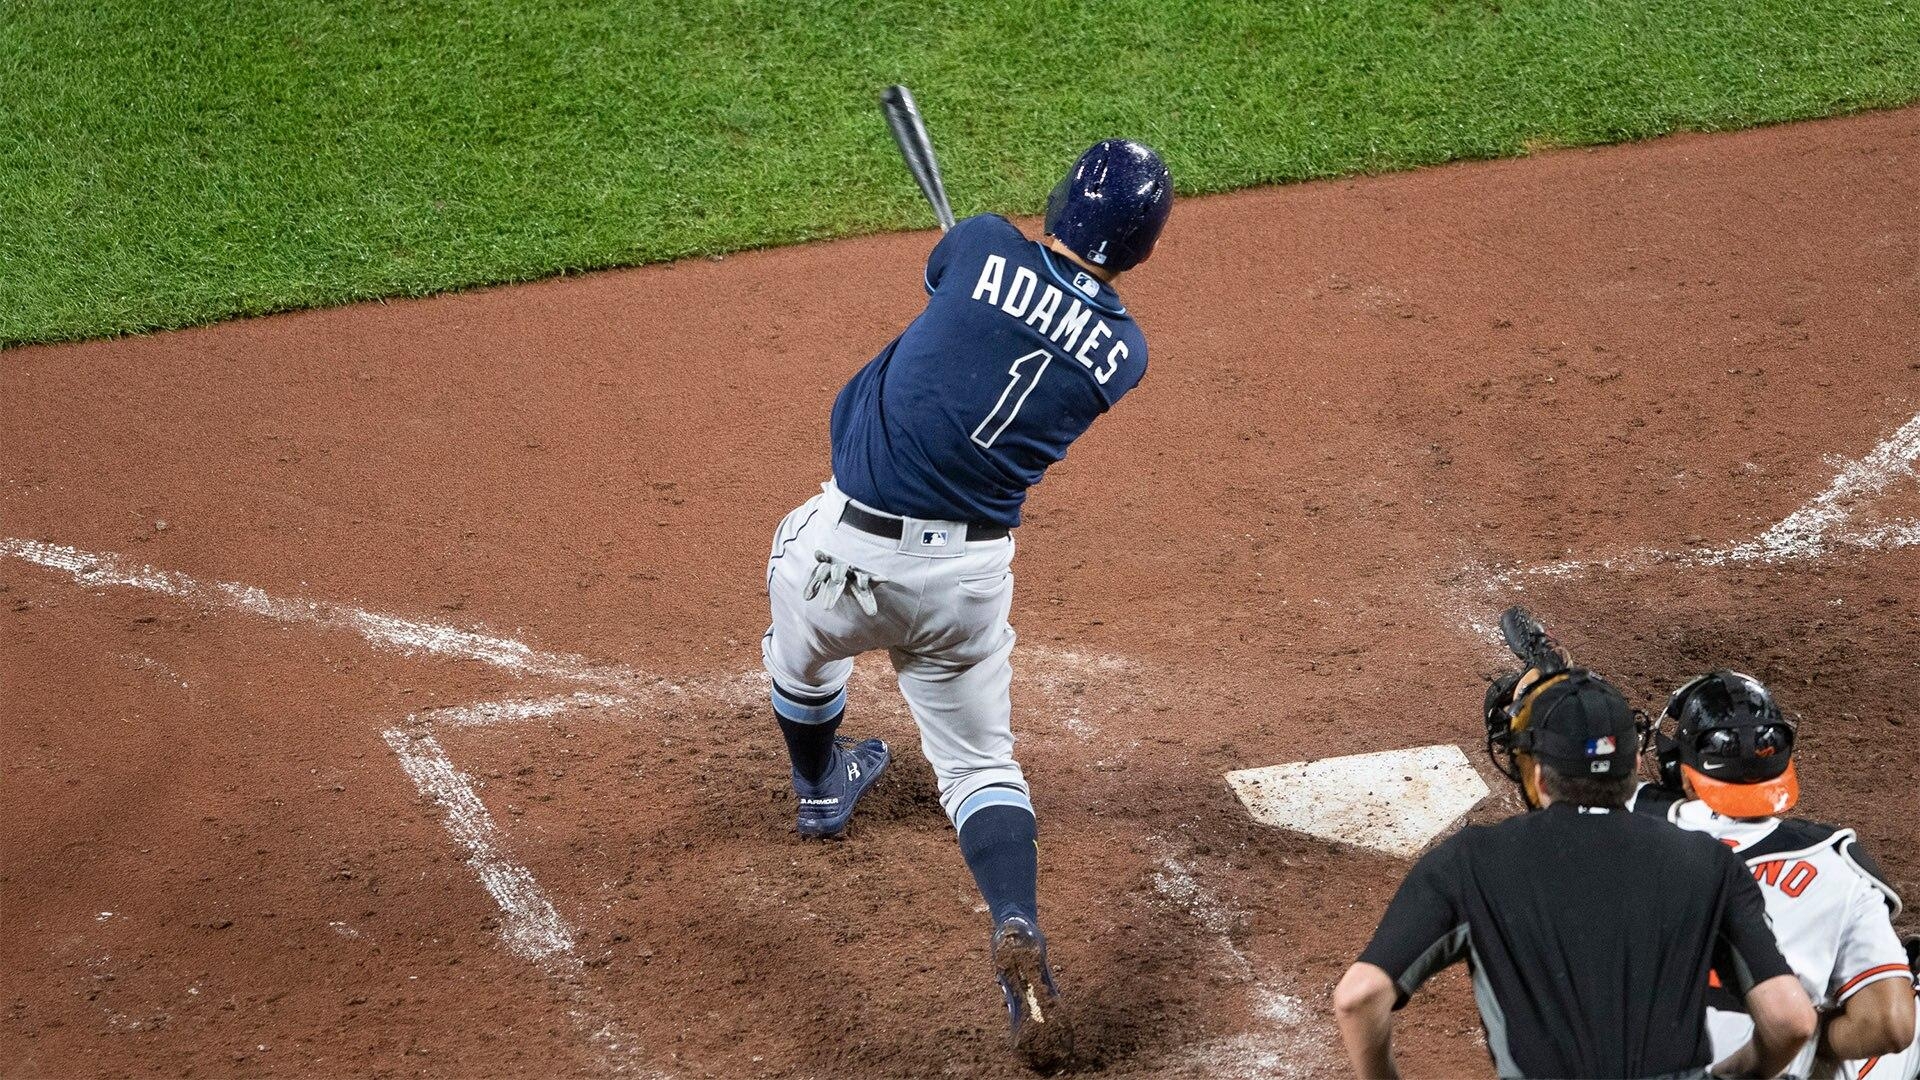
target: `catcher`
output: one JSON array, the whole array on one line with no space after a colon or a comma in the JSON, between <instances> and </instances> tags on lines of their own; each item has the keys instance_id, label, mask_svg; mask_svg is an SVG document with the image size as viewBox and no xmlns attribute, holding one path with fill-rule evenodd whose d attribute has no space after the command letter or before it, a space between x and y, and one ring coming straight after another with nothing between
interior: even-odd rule
<instances>
[{"instance_id":1,"label":"catcher","mask_svg":"<svg viewBox=\"0 0 1920 1080\"><path fill-rule=\"evenodd\" d=\"M1785 716L1766 687L1748 674L1718 669L1695 678L1673 692L1660 719L1654 755L1660 780L1637 791L1633 808L1717 839L1744 860L1761 889L1770 921L1784 953L1806 990L1820 1003L1819 1033L1790 1066L1792 1076L1836 1077L1845 1061L1847 1076L1911 1080L1916 1072L1914 961L1891 925L1902 902L1875 861L1859 849L1854 831L1781 815L1795 806L1800 791L1793 758L1798 726ZM1725 1052L1748 1039L1753 1025L1742 1004L1717 984L1708 990L1708 1025L1716 1052Z\"/></svg>"}]
</instances>

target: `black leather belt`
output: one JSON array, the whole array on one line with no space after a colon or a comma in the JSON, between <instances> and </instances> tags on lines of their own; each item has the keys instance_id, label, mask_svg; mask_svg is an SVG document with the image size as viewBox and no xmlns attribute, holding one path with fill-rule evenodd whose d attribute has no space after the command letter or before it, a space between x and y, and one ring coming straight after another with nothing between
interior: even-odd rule
<instances>
[{"instance_id":1,"label":"black leather belt","mask_svg":"<svg viewBox=\"0 0 1920 1080\"><path fill-rule=\"evenodd\" d=\"M869 534L896 541L903 536L904 519L871 513L848 502L843 509L839 521ZM1011 532L1006 526L980 523L967 523L967 538L969 542L997 540L1008 536Z\"/></svg>"}]
</instances>

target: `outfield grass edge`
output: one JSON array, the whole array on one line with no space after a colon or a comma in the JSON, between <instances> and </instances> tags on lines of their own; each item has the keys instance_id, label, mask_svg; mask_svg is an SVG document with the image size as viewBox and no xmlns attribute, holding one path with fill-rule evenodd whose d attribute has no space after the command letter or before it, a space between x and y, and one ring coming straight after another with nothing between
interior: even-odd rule
<instances>
[{"instance_id":1,"label":"outfield grass edge","mask_svg":"<svg viewBox=\"0 0 1920 1080\"><path fill-rule=\"evenodd\" d=\"M1564 0L1355 0L1339 5L1231 0L1175 6L1132 0L1096 5L979 0L951 10L875 11L781 0L664 0L532 9L504 0L433 0L403 8L359 0L314 9L296 0L266 0L240 20L212 0L182 0L163 22L132 0L101 0L78 8L24 7L0 28L0 81L26 88L20 108L0 114L0 166L0 348L148 332L371 300L428 296L603 270L925 227L930 218L886 137L872 98L887 81L908 81L928 116L958 212L1032 213L1075 148L1106 134L1141 136L1167 154L1183 197L1801 120L1901 107L1920 100L1920 12L1870 0Z\"/></svg>"}]
</instances>

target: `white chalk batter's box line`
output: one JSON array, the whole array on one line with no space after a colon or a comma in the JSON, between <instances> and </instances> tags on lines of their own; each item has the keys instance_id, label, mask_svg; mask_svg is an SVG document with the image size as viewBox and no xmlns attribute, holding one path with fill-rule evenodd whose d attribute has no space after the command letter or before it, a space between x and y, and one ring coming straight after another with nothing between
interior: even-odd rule
<instances>
[{"instance_id":1,"label":"white chalk batter's box line","mask_svg":"<svg viewBox=\"0 0 1920 1080\"><path fill-rule=\"evenodd\" d=\"M535 720L573 710L636 707L641 688L649 701L685 695L689 688L624 667L593 664L576 655L534 649L520 641L325 601L278 598L256 587L230 582L203 582L177 572L162 571L116 556L35 541L0 539L0 555L68 573L83 587L130 587L215 609L244 611L284 623L352 631L376 649L478 661L519 674L548 677L600 687L538 700L487 701L409 716L407 723L380 733L419 793L441 809L445 829L501 912L501 940L511 952L536 964L547 976L562 1007L599 1057L604 1071L663 1080L667 1075L642 1065L643 1049L591 990L574 947L575 933L528 869L510 858L502 833L478 795L473 780L455 766L433 730L441 724L456 728ZM738 695L740 679L721 679L702 689Z\"/></svg>"},{"instance_id":2,"label":"white chalk batter's box line","mask_svg":"<svg viewBox=\"0 0 1920 1080\"><path fill-rule=\"evenodd\" d=\"M84 588L127 587L218 610L242 611L283 623L354 633L375 649L481 662L520 675L544 677L594 687L540 698L495 699L419 711L380 732L419 794L439 808L448 834L501 912L500 935L505 948L543 970L569 1015L610 1072L655 1077L666 1075L641 1065L642 1048L592 992L574 944L577 934L530 871L511 857L505 835L477 793L479 785L453 762L438 733L523 723L574 713L655 713L692 698L738 705L765 697L768 681L760 670L676 682L620 665L593 663L578 655L537 649L515 639L318 600L280 598L254 586L224 581L204 582L179 572L159 570L120 556L31 540L0 539L0 555L67 573ZM1053 697L1063 664L1075 674L1120 672L1128 666L1112 658L1041 648L1049 664L1040 675L1041 691Z\"/></svg>"},{"instance_id":3,"label":"white chalk batter's box line","mask_svg":"<svg viewBox=\"0 0 1920 1080\"><path fill-rule=\"evenodd\" d=\"M617 696L582 692L532 701L493 701L408 716L405 724L384 730L381 735L420 794L441 808L444 827L501 913L500 936L509 951L536 964L549 977L570 1018L609 1072L665 1079L667 1074L643 1066L640 1041L619 1023L589 987L585 966L575 949L576 931L560 913L530 870L510 857L504 835L479 796L473 779L457 767L433 730L442 724L459 727L521 722L552 717L577 708L614 708L631 703Z\"/></svg>"}]
</instances>

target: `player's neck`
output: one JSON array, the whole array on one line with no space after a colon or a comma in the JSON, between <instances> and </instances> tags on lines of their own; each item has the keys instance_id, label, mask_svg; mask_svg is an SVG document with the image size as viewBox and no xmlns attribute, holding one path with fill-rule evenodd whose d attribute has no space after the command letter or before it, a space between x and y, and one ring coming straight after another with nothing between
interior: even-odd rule
<instances>
[{"instance_id":1,"label":"player's neck","mask_svg":"<svg viewBox=\"0 0 1920 1080\"><path fill-rule=\"evenodd\" d=\"M1044 241L1048 250L1060 255L1103 282L1110 285L1119 275L1118 273L1091 263L1069 249L1055 237L1047 236Z\"/></svg>"}]
</instances>

